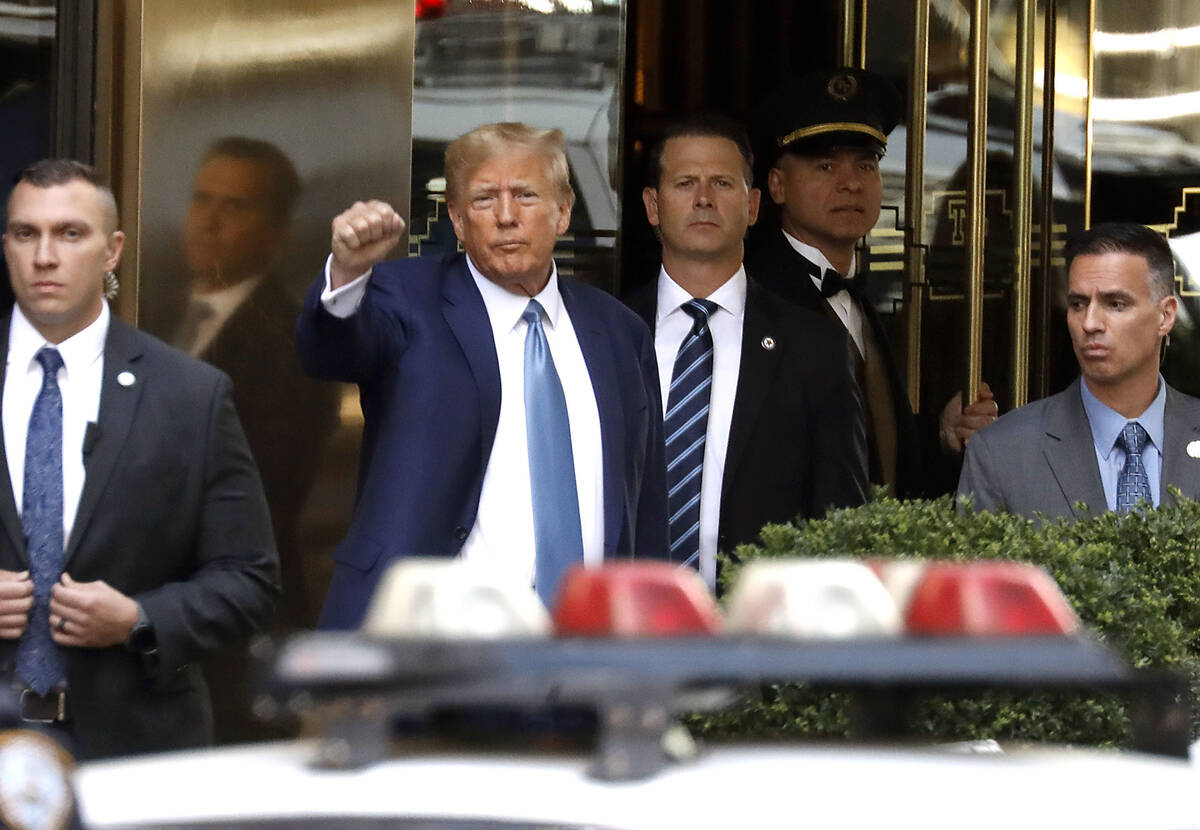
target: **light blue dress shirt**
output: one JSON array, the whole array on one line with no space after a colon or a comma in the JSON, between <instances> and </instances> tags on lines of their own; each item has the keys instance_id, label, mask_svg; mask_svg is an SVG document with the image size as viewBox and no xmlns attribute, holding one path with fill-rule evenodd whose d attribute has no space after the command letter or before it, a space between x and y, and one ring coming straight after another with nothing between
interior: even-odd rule
<instances>
[{"instance_id":1,"label":"light blue dress shirt","mask_svg":"<svg viewBox=\"0 0 1200 830\"><path fill-rule=\"evenodd\" d=\"M1125 425L1132 420L1138 422L1150 436L1142 452L1142 459L1150 484L1152 500L1155 507L1159 506L1162 462L1162 449L1164 445L1164 421L1166 385L1160 374L1157 395L1147 409L1138 418L1128 419L1103 403L1089 390L1086 381L1081 379L1080 386L1083 406L1091 428L1101 480L1109 510L1116 510L1117 479L1127 457L1124 449L1116 446L1116 441Z\"/></svg>"}]
</instances>

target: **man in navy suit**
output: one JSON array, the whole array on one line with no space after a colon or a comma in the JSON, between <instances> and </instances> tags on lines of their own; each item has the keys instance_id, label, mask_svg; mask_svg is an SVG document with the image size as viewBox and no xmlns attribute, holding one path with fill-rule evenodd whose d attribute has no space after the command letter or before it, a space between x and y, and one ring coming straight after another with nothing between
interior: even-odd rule
<instances>
[{"instance_id":1,"label":"man in navy suit","mask_svg":"<svg viewBox=\"0 0 1200 830\"><path fill-rule=\"evenodd\" d=\"M334 551L335 568L319 626L351 629L360 623L375 586L389 563L404 556L453 556L527 577L545 599L551 599L562 571L549 560L560 550L589 565L614 556L663 557L666 550L666 502L660 398L652 337L643 322L607 293L559 277L552 255L556 236L567 231L573 201L561 132L534 129L518 123L480 126L451 143L446 150L447 209L464 252L439 262L419 259L381 262L403 233L403 220L383 202L357 203L332 221L332 252L324 275L311 287L297 330L301 361L312 374L359 384L365 424L356 508L348 534ZM535 420L544 410L530 389L545 379L546 347L558 390L553 417L569 424L568 444L541 456L544 439L560 429L541 428ZM546 521L564 518L557 526L574 540L546 546ZM542 356L542 370L529 368L531 351ZM550 496L562 498L548 517L544 505ZM567 473L554 466L566 459Z\"/></svg>"}]
</instances>

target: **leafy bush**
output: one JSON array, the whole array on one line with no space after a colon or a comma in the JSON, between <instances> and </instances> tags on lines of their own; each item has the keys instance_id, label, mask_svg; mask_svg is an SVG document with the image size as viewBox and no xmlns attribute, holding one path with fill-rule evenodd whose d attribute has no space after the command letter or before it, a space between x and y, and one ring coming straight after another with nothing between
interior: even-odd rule
<instances>
[{"instance_id":1,"label":"leafy bush","mask_svg":"<svg viewBox=\"0 0 1200 830\"><path fill-rule=\"evenodd\" d=\"M895 558L1008 559L1041 565L1054 577L1085 625L1100 639L1121 650L1134 666L1169 668L1190 679L1193 710L1200 695L1200 503L1182 499L1178 506L1124 515L1108 513L1080 523L1032 521L1007 514L957 514L951 497L930 501L900 501L878 494L875 500L857 509L832 511L826 518L795 525L768 525L762 532L762 545L739 546L737 555L743 563L762 557L886 557ZM912 709L910 727L915 734L945 739L989 738L1108 745L1127 743L1129 731L1123 700L1110 695L1075 692L1027 693L988 691L966 697L944 694L924 696ZM846 734L850 725L847 694L792 686L772 686L731 711L692 717L691 726L703 736L758 737L788 734L822 737ZM722 576L725 586L736 581L739 565L725 560Z\"/></svg>"}]
</instances>

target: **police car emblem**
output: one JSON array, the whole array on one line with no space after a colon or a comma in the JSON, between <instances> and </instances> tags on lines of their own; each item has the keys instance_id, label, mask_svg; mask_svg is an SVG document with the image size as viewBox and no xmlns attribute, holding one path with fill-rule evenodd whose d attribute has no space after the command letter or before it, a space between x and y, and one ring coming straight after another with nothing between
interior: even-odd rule
<instances>
[{"instance_id":1,"label":"police car emblem","mask_svg":"<svg viewBox=\"0 0 1200 830\"><path fill-rule=\"evenodd\" d=\"M8 731L0 734L0 821L6 827L24 830L61 830L69 824L74 808L74 797L70 781L72 762L66 752L50 738L32 732Z\"/></svg>"}]
</instances>

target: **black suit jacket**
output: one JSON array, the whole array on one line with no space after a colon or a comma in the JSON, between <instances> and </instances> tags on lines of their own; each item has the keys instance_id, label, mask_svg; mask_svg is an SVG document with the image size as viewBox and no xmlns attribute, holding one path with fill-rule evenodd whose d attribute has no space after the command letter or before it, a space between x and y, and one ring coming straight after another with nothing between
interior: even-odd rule
<instances>
[{"instance_id":1,"label":"black suit jacket","mask_svg":"<svg viewBox=\"0 0 1200 830\"><path fill-rule=\"evenodd\" d=\"M297 523L303 503L315 479L322 451L335 428L340 389L337 385L315 381L303 373L295 351L295 328L300 308L275 277L267 277L245 298L198 357L229 375L233 383L233 399L251 450L258 465L271 514L279 551L283 591L278 612L278 624L285 629L311 627L315 622L316 602L309 602L299 544Z\"/></svg>"},{"instance_id":2,"label":"black suit jacket","mask_svg":"<svg viewBox=\"0 0 1200 830\"><path fill-rule=\"evenodd\" d=\"M139 602L155 629L159 651L158 669L148 676L139 657L122 647L65 649L70 717L84 758L199 746L211 741L211 708L196 660L256 629L267 621L277 594L277 560L262 486L232 403L229 378L113 317L105 347L101 397L94 443L85 457L85 480L76 519L64 553L64 569L77 581L102 580ZM0 484L0 568L21 572L29 567L23 534L7 472L7 460L0 440L5 479ZM15 668L16 640L0 641L0 663ZM10 315L0 319L6 345Z\"/></svg>"},{"instance_id":3,"label":"black suit jacket","mask_svg":"<svg viewBox=\"0 0 1200 830\"><path fill-rule=\"evenodd\" d=\"M784 302L750 279L747 285L740 367L723 477L718 548L731 552L737 544L756 542L763 524L824 516L828 508L860 505L865 501L867 484L866 443L863 410L851 369L848 335L830 321ZM654 329L656 322L657 284L655 280L628 297L627 303Z\"/></svg>"},{"instance_id":4,"label":"black suit jacket","mask_svg":"<svg viewBox=\"0 0 1200 830\"><path fill-rule=\"evenodd\" d=\"M921 463L921 435L885 329L878 314L871 304L856 301L867 323L867 335L872 337L884 359L893 405L897 438L897 497L915 498L926 494L927 488L923 478ZM802 307L825 317L835 314L809 276L812 264L789 244L781 231L766 234L760 247L748 256L746 270L773 292Z\"/></svg>"}]
</instances>

